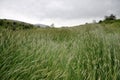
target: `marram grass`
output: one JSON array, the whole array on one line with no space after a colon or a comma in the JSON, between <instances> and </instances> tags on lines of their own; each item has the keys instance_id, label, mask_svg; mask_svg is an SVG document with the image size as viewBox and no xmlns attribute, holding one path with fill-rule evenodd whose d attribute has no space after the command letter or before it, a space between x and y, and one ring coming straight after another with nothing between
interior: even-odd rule
<instances>
[{"instance_id":1,"label":"marram grass","mask_svg":"<svg viewBox=\"0 0 120 80\"><path fill-rule=\"evenodd\" d=\"M16 31L4 30L0 30L0 80L120 80L120 27L111 27L111 25L106 25L106 26L95 24L97 25L89 25L78 27L70 28L66 28L54 29L56 28L48 29L38 29L24 30Z\"/></svg>"}]
</instances>

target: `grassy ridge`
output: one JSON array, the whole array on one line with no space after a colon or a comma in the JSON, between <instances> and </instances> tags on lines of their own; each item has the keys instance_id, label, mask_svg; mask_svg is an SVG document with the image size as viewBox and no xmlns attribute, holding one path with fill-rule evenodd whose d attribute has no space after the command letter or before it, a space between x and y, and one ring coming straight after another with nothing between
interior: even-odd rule
<instances>
[{"instance_id":1,"label":"grassy ridge","mask_svg":"<svg viewBox=\"0 0 120 80\"><path fill-rule=\"evenodd\" d=\"M115 23L116 24L88 24L83 26L79 26L72 28L63 28L57 29L53 28L43 29L38 29L24 30L16 31L4 30L0 30L0 79L3 80L120 80L120 29L119 25Z\"/></svg>"},{"instance_id":2,"label":"grassy ridge","mask_svg":"<svg viewBox=\"0 0 120 80\"><path fill-rule=\"evenodd\" d=\"M31 29L36 26L33 25L33 24L23 22L15 20L5 19L0 19L0 29L4 29L13 30L13 31L18 30Z\"/></svg>"}]
</instances>

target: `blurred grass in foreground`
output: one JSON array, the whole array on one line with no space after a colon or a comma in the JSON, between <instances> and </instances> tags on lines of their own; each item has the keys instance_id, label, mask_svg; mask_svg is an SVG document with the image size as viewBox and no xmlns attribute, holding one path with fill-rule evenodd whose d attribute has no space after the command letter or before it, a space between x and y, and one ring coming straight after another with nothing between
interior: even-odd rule
<instances>
[{"instance_id":1,"label":"blurred grass in foreground","mask_svg":"<svg viewBox=\"0 0 120 80\"><path fill-rule=\"evenodd\" d=\"M104 24L88 24L84 26L79 26L71 28L61 28L59 29L55 28L41 29L43 28L38 29L22 30L17 31L5 30L0 29L0 80L120 80L120 25L112 24L108 25Z\"/></svg>"}]
</instances>

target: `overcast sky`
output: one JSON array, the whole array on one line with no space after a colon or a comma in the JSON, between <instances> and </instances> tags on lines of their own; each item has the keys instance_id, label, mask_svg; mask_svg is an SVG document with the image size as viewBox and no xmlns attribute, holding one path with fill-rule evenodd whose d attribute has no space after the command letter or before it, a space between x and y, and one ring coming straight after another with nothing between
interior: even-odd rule
<instances>
[{"instance_id":1,"label":"overcast sky","mask_svg":"<svg viewBox=\"0 0 120 80\"><path fill-rule=\"evenodd\" d=\"M27 22L35 24L37 23L50 25L50 24L54 23L57 26L67 26L77 25L88 22L92 22L92 20L96 20L103 19L105 15L108 15L112 13L116 15L116 16L120 18L120 0L0 0L0 18L5 18L18 20Z\"/></svg>"}]
</instances>

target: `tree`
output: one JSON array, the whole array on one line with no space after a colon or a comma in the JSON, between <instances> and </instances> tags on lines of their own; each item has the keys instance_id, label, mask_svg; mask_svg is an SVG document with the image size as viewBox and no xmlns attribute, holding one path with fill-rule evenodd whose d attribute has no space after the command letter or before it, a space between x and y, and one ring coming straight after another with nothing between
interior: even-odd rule
<instances>
[{"instance_id":1,"label":"tree","mask_svg":"<svg viewBox=\"0 0 120 80\"><path fill-rule=\"evenodd\" d=\"M105 20L116 20L116 16L112 14L109 16L105 16Z\"/></svg>"},{"instance_id":2,"label":"tree","mask_svg":"<svg viewBox=\"0 0 120 80\"><path fill-rule=\"evenodd\" d=\"M104 21L100 20L99 23L102 23Z\"/></svg>"}]
</instances>

